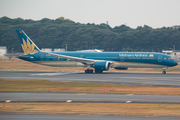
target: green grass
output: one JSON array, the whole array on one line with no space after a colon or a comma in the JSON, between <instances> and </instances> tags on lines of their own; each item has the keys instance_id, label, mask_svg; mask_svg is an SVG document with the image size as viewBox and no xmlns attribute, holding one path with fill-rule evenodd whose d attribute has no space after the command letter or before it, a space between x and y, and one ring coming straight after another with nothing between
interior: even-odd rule
<instances>
[{"instance_id":1,"label":"green grass","mask_svg":"<svg viewBox=\"0 0 180 120\"><path fill-rule=\"evenodd\" d=\"M172 72L180 71L180 68L170 68L172 69L168 69L167 71Z\"/></svg>"},{"instance_id":2,"label":"green grass","mask_svg":"<svg viewBox=\"0 0 180 120\"><path fill-rule=\"evenodd\" d=\"M96 93L115 94L137 94L156 95L180 95L180 88L176 87L161 87L143 86L123 85L118 84L114 84L94 83L88 83L68 82L51 81L45 80L24 80L6 79L0 79L0 92L50 92L69 93ZM108 92L104 92L104 89L108 89Z\"/></svg>"},{"instance_id":3,"label":"green grass","mask_svg":"<svg viewBox=\"0 0 180 120\"><path fill-rule=\"evenodd\" d=\"M180 71L180 68L169 68L165 71L170 72L175 72ZM154 68L150 71L156 71L157 73L157 71L161 72L162 70L162 68Z\"/></svg>"},{"instance_id":4,"label":"green grass","mask_svg":"<svg viewBox=\"0 0 180 120\"><path fill-rule=\"evenodd\" d=\"M180 116L180 105L178 104L145 104L125 103L33 103L36 105L32 105L29 103L0 103L0 112L12 112L39 113L52 113L71 114L100 114L119 115L134 115L153 116Z\"/></svg>"},{"instance_id":5,"label":"green grass","mask_svg":"<svg viewBox=\"0 0 180 120\"><path fill-rule=\"evenodd\" d=\"M127 85L108 84L89 83L85 83L71 82L59 82L55 81L39 80L18 80L4 79L0 79L0 91L7 91L18 92L16 91L25 92L79 92L77 91L71 91L71 89L76 88L87 88L85 91L92 91L92 88L89 88L90 87L122 87Z\"/></svg>"},{"instance_id":6,"label":"green grass","mask_svg":"<svg viewBox=\"0 0 180 120\"><path fill-rule=\"evenodd\" d=\"M23 110L33 109L35 107L25 107L18 110L21 111L25 111Z\"/></svg>"}]
</instances>

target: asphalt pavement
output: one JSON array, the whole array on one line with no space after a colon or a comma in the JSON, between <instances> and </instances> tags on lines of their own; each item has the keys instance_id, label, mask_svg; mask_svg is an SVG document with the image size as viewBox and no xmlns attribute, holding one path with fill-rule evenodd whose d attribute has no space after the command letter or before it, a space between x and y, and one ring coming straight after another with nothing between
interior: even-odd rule
<instances>
[{"instance_id":1,"label":"asphalt pavement","mask_svg":"<svg viewBox=\"0 0 180 120\"><path fill-rule=\"evenodd\" d=\"M68 93L8 93L4 92L6 93L0 93L0 101L2 102L6 102L7 100L11 100L9 101L13 102L52 102L50 103L57 102L66 102L69 100L71 100L71 102L82 102L103 103L125 103L129 102L134 103L153 103L151 104L157 103L176 104L180 104L180 96L161 95L135 95L129 94L125 95L119 94L86 94Z\"/></svg>"},{"instance_id":2,"label":"asphalt pavement","mask_svg":"<svg viewBox=\"0 0 180 120\"><path fill-rule=\"evenodd\" d=\"M3 120L179 120L180 118L180 117L162 117L154 116L156 117L146 116L137 116L115 115L93 115L77 114L46 114L34 114L20 113L22 114L14 113L0 113L0 119Z\"/></svg>"},{"instance_id":3,"label":"asphalt pavement","mask_svg":"<svg viewBox=\"0 0 180 120\"><path fill-rule=\"evenodd\" d=\"M180 87L180 73L169 73L165 74L159 73L141 73L119 72L120 73L112 72L105 72L101 74L86 74L83 72L62 72L40 71L0 71L0 78L9 79L37 80L48 80L52 81L73 82L99 83L125 84L127 85L150 86L167 86ZM180 96L176 96L154 95L136 95L128 94L130 95L108 94L92 94L58 93L32 93L4 92L0 92L0 102L58 102L90 102L94 103L98 102L105 103L147 103L152 104L156 103L161 104L165 103L168 104L180 104ZM61 114L46 114L40 113L35 114L21 113L20 114L16 113L4 113L0 112L0 120L20 120L24 119L29 120L33 119L40 120L58 119L73 120L81 120L79 119L88 120L100 119L107 120L153 120L179 120L180 117L161 117L139 116L133 116L111 115L93 115L73 114L69 115Z\"/></svg>"},{"instance_id":4,"label":"asphalt pavement","mask_svg":"<svg viewBox=\"0 0 180 120\"><path fill-rule=\"evenodd\" d=\"M119 73L113 72L105 72L101 74L94 74L96 73L90 74L86 74L83 72L60 72L42 71L0 71L0 78L10 79L14 79L33 80L31 79L42 80L58 81L67 82L77 82L96 83L103 83L122 84L129 85L148 86L163 86L180 87L180 73L169 73L165 74L159 73L139 73L121 72L117 72Z\"/></svg>"}]
</instances>

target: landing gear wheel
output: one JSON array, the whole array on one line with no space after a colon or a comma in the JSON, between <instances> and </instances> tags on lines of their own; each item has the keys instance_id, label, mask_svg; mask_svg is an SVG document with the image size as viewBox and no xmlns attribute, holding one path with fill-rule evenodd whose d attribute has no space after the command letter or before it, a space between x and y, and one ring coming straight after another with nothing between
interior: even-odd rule
<instances>
[{"instance_id":1,"label":"landing gear wheel","mask_svg":"<svg viewBox=\"0 0 180 120\"><path fill-rule=\"evenodd\" d=\"M95 73L102 73L104 71L102 70L95 70Z\"/></svg>"},{"instance_id":2,"label":"landing gear wheel","mask_svg":"<svg viewBox=\"0 0 180 120\"><path fill-rule=\"evenodd\" d=\"M161 72L164 74L166 74L166 71Z\"/></svg>"},{"instance_id":3,"label":"landing gear wheel","mask_svg":"<svg viewBox=\"0 0 180 120\"><path fill-rule=\"evenodd\" d=\"M89 71L87 70L85 70L85 73L89 73Z\"/></svg>"},{"instance_id":4,"label":"landing gear wheel","mask_svg":"<svg viewBox=\"0 0 180 120\"><path fill-rule=\"evenodd\" d=\"M89 73L93 73L93 72L92 68L90 71L89 69Z\"/></svg>"},{"instance_id":5,"label":"landing gear wheel","mask_svg":"<svg viewBox=\"0 0 180 120\"><path fill-rule=\"evenodd\" d=\"M166 74L166 69L167 71L168 67L164 67L162 73L162 74Z\"/></svg>"},{"instance_id":6,"label":"landing gear wheel","mask_svg":"<svg viewBox=\"0 0 180 120\"><path fill-rule=\"evenodd\" d=\"M93 70L91 69L87 69L89 70L85 70L85 73L93 73Z\"/></svg>"}]
</instances>

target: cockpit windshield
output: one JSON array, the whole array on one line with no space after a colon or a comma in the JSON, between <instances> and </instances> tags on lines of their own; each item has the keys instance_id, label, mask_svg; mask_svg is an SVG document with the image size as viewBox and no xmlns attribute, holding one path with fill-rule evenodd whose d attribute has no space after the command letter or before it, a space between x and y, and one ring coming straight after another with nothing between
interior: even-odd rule
<instances>
[{"instance_id":1,"label":"cockpit windshield","mask_svg":"<svg viewBox=\"0 0 180 120\"><path fill-rule=\"evenodd\" d=\"M169 60L173 58L169 57L168 57Z\"/></svg>"}]
</instances>

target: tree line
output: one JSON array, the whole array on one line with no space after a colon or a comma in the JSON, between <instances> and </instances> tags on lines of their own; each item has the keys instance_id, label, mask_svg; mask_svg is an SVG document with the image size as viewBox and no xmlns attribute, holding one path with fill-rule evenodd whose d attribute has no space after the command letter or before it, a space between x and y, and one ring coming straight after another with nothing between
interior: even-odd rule
<instances>
[{"instance_id":1,"label":"tree line","mask_svg":"<svg viewBox=\"0 0 180 120\"><path fill-rule=\"evenodd\" d=\"M7 46L9 53L13 49L14 52L22 52L22 50L18 37L16 33L16 29L22 29L34 42L39 48L65 48L68 43L68 51L73 51L89 49L102 49L105 51L136 51L134 52L141 51L146 52L148 51L161 52L162 49L174 49L172 48L180 49L180 29L174 29L170 27L165 27L154 29L151 27L146 25L137 27L136 29L131 28L125 25L117 26L113 28L108 25L103 23L99 25L91 24L90 23L86 24L76 23L69 19L64 19L64 17L61 17L54 20L46 18L36 21L30 19L28 20L20 19L22 18L13 19L6 17L0 17L0 46Z\"/></svg>"}]
</instances>

